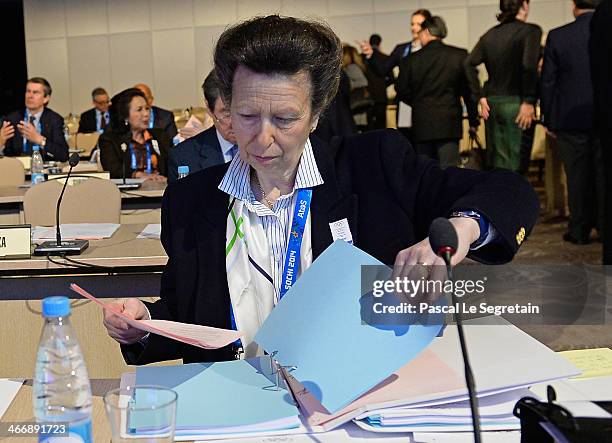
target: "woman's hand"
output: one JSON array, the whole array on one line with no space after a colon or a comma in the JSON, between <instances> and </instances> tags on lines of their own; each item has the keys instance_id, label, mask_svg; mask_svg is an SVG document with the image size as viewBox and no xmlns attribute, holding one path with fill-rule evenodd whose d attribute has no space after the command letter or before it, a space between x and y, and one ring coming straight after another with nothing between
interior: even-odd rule
<instances>
[{"instance_id":1,"label":"woman's hand","mask_svg":"<svg viewBox=\"0 0 612 443\"><path fill-rule=\"evenodd\" d=\"M11 123L5 120L0 128L0 147L5 147L5 145L8 139L12 138L14 135L15 129Z\"/></svg>"},{"instance_id":2,"label":"woman's hand","mask_svg":"<svg viewBox=\"0 0 612 443\"><path fill-rule=\"evenodd\" d=\"M525 130L531 127L531 125L535 119L535 109L534 105L525 102L520 104L520 108L515 121L522 130Z\"/></svg>"},{"instance_id":3,"label":"woman's hand","mask_svg":"<svg viewBox=\"0 0 612 443\"><path fill-rule=\"evenodd\" d=\"M399 252L396 258L392 275L391 280L407 278L410 280L419 280L422 278L432 281L440 281L444 282L446 279L446 270L444 261L434 253L429 242L429 237L410 247ZM454 266L461 262L467 255L469 251L470 245L478 239L480 235L479 223L474 219L462 217L448 219L455 228L458 238L458 245L457 250L451 259L451 265ZM424 300L430 303L435 301L441 294L417 294L416 301Z\"/></svg>"},{"instance_id":4,"label":"woman's hand","mask_svg":"<svg viewBox=\"0 0 612 443\"><path fill-rule=\"evenodd\" d=\"M481 115L484 120L488 120L490 113L490 107L486 98L487 97L482 97L479 101L480 106L481 110Z\"/></svg>"},{"instance_id":5,"label":"woman's hand","mask_svg":"<svg viewBox=\"0 0 612 443\"><path fill-rule=\"evenodd\" d=\"M108 309L105 309L103 323L107 330L109 336L121 344L132 344L137 342L145 336L148 332L133 327L120 317ZM109 303L109 307L119 311L135 320L150 319L148 311L143 302L135 298L130 298L126 299L120 299Z\"/></svg>"}]
</instances>

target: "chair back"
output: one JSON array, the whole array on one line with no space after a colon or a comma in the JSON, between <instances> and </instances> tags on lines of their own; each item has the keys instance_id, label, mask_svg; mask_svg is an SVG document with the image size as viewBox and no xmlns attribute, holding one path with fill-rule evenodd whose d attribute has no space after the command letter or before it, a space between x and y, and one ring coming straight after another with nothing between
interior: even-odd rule
<instances>
[{"instance_id":1,"label":"chair back","mask_svg":"<svg viewBox=\"0 0 612 443\"><path fill-rule=\"evenodd\" d=\"M0 158L0 186L15 186L22 185L25 180L25 171L23 163L16 158L10 157Z\"/></svg>"},{"instance_id":2,"label":"chair back","mask_svg":"<svg viewBox=\"0 0 612 443\"><path fill-rule=\"evenodd\" d=\"M74 185L68 185L64 194L60 214L60 223L120 223L121 207L121 193L115 184L108 180L93 178L77 181ZM35 226L51 226L55 225L56 204L63 185L63 180L51 180L34 185L25 193L23 202L25 223Z\"/></svg>"},{"instance_id":3,"label":"chair back","mask_svg":"<svg viewBox=\"0 0 612 443\"><path fill-rule=\"evenodd\" d=\"M86 157L90 156L92 151L97 145L100 134L96 132L91 133L76 133L76 148L85 150L79 155Z\"/></svg>"}]
</instances>

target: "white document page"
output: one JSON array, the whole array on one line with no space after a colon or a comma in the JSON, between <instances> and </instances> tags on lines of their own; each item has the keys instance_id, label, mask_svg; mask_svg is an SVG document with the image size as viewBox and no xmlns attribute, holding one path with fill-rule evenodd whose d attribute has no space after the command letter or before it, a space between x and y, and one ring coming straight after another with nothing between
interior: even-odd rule
<instances>
[{"instance_id":1,"label":"white document page","mask_svg":"<svg viewBox=\"0 0 612 443\"><path fill-rule=\"evenodd\" d=\"M77 224L60 224L62 240L98 240L111 237L119 227L119 224L107 223L81 223ZM56 239L56 226L48 227L37 226L32 229L32 241L36 242Z\"/></svg>"},{"instance_id":2,"label":"white document page","mask_svg":"<svg viewBox=\"0 0 612 443\"><path fill-rule=\"evenodd\" d=\"M161 224L148 224L144 229L137 237L139 239L147 238L154 239L159 239L161 234Z\"/></svg>"},{"instance_id":3,"label":"white document page","mask_svg":"<svg viewBox=\"0 0 612 443\"><path fill-rule=\"evenodd\" d=\"M14 399L18 392L20 390L24 380L22 379L0 379L0 419L2 417Z\"/></svg>"}]
</instances>

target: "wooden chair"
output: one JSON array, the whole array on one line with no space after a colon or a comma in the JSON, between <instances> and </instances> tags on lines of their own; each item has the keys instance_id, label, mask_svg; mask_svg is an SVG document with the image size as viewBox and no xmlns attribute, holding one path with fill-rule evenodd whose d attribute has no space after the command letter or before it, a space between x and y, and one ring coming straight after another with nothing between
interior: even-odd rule
<instances>
[{"instance_id":1,"label":"wooden chair","mask_svg":"<svg viewBox=\"0 0 612 443\"><path fill-rule=\"evenodd\" d=\"M10 157L0 158L0 186L17 186L23 184L25 180L25 171L23 163L16 158Z\"/></svg>"},{"instance_id":2,"label":"wooden chair","mask_svg":"<svg viewBox=\"0 0 612 443\"><path fill-rule=\"evenodd\" d=\"M78 181L73 185L68 185L64 195L60 215L62 223L120 223L121 207L121 193L115 184L108 180L93 178ZM50 180L33 186L25 193L23 202L25 223L35 226L55 226L55 219L56 203L63 185L63 180Z\"/></svg>"}]
</instances>

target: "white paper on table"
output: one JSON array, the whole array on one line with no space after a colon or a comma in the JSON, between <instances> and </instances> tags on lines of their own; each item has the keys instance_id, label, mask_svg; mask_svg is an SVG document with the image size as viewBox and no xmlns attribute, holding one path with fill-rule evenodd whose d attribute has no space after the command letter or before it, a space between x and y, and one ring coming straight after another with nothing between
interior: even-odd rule
<instances>
[{"instance_id":1,"label":"white paper on table","mask_svg":"<svg viewBox=\"0 0 612 443\"><path fill-rule=\"evenodd\" d=\"M414 432L412 442L417 443L471 443L475 440L472 432L446 433L428 433ZM495 431L493 432L483 432L481 435L483 443L520 443L520 431Z\"/></svg>"},{"instance_id":2,"label":"white paper on table","mask_svg":"<svg viewBox=\"0 0 612 443\"><path fill-rule=\"evenodd\" d=\"M234 342L244 335L242 332L211 327L163 320L135 320L129 317L99 300L89 293L75 284L71 284L70 287L73 291L86 298L98 304L103 308L111 311L122 318L131 326L141 330L159 335L181 342L206 349L218 349Z\"/></svg>"},{"instance_id":3,"label":"white paper on table","mask_svg":"<svg viewBox=\"0 0 612 443\"><path fill-rule=\"evenodd\" d=\"M563 402L568 401L584 400L593 401L612 401L612 376L603 376L589 379L575 379L561 380L549 383L544 383L532 386L528 389L543 401L546 401L547 396L546 391L548 385L551 385L555 390L557 401Z\"/></svg>"},{"instance_id":4,"label":"white paper on table","mask_svg":"<svg viewBox=\"0 0 612 443\"><path fill-rule=\"evenodd\" d=\"M107 223L81 223L77 224L61 224L60 226L62 239L67 240L98 240L111 237L119 227L119 224ZM32 241L35 242L56 239L56 226L49 227L37 226L32 229Z\"/></svg>"},{"instance_id":5,"label":"white paper on table","mask_svg":"<svg viewBox=\"0 0 612 443\"><path fill-rule=\"evenodd\" d=\"M25 379L0 379L0 418L2 418L4 414L10 405L20 389Z\"/></svg>"},{"instance_id":6,"label":"white paper on table","mask_svg":"<svg viewBox=\"0 0 612 443\"><path fill-rule=\"evenodd\" d=\"M590 401L565 401L563 402L556 402L560 405L569 411L573 417L578 418L598 418L607 419L612 418L612 415L602 408L594 403Z\"/></svg>"},{"instance_id":7,"label":"white paper on table","mask_svg":"<svg viewBox=\"0 0 612 443\"><path fill-rule=\"evenodd\" d=\"M186 123L181 129L188 128L200 129L204 130L204 126L203 124L198 118L193 115L192 114ZM179 130L179 133L174 137L179 141L177 142L181 142L185 140L185 139L186 138L181 135L181 130Z\"/></svg>"},{"instance_id":8,"label":"white paper on table","mask_svg":"<svg viewBox=\"0 0 612 443\"><path fill-rule=\"evenodd\" d=\"M148 179L145 177L137 177L135 178L126 178L125 181L126 184L142 184ZM121 177L116 179L111 179L112 182L117 185L120 185L124 183L124 181Z\"/></svg>"},{"instance_id":9,"label":"white paper on table","mask_svg":"<svg viewBox=\"0 0 612 443\"><path fill-rule=\"evenodd\" d=\"M405 103L400 101L398 108L398 122L397 124L398 128L412 128L412 108Z\"/></svg>"},{"instance_id":10,"label":"white paper on table","mask_svg":"<svg viewBox=\"0 0 612 443\"><path fill-rule=\"evenodd\" d=\"M148 224L144 229L137 237L139 239L147 238L152 239L159 239L161 235L161 224Z\"/></svg>"}]
</instances>

